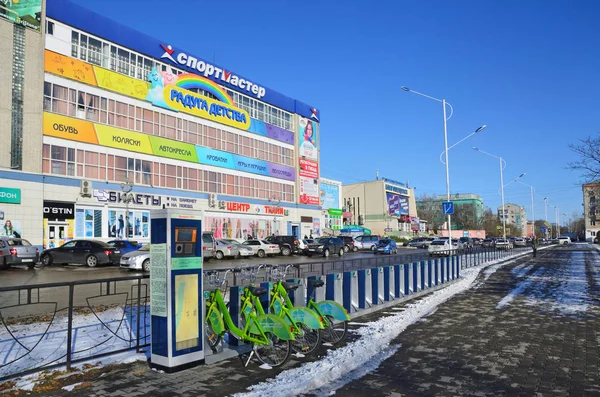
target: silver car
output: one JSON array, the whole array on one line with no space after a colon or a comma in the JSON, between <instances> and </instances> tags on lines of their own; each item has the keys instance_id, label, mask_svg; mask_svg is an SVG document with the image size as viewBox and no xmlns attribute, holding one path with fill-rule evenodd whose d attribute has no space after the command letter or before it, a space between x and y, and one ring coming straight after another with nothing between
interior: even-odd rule
<instances>
[{"instance_id":1,"label":"silver car","mask_svg":"<svg viewBox=\"0 0 600 397\"><path fill-rule=\"evenodd\" d=\"M150 246L149 244L135 251L130 252L121 256L120 263L120 268L124 269L135 270L142 270L145 272L150 272Z\"/></svg>"},{"instance_id":2,"label":"silver car","mask_svg":"<svg viewBox=\"0 0 600 397\"><path fill-rule=\"evenodd\" d=\"M217 246L215 255L216 259L221 260L227 257L237 257L240 253L239 249L237 245L232 243L227 240L220 239L216 240L216 246Z\"/></svg>"},{"instance_id":3,"label":"silver car","mask_svg":"<svg viewBox=\"0 0 600 397\"><path fill-rule=\"evenodd\" d=\"M238 257L244 257L253 256L254 252L252 248L244 245L238 241L233 239L222 239L220 240L226 242L229 244L233 245L238 251Z\"/></svg>"},{"instance_id":4,"label":"silver car","mask_svg":"<svg viewBox=\"0 0 600 397\"><path fill-rule=\"evenodd\" d=\"M39 260L39 249L31 245L29 241L20 238L6 237L0 237L0 265L7 267L14 265L19 265L26 264L31 270Z\"/></svg>"},{"instance_id":5,"label":"silver car","mask_svg":"<svg viewBox=\"0 0 600 397\"><path fill-rule=\"evenodd\" d=\"M261 258L263 258L268 255L274 255L280 253L280 248L278 244L271 244L262 240L248 240L241 244L252 248L254 254Z\"/></svg>"}]
</instances>

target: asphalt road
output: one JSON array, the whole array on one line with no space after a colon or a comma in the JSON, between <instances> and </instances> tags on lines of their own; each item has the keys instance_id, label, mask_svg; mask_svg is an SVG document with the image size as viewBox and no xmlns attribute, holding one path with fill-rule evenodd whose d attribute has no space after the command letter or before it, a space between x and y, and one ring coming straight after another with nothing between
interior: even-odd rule
<instances>
[{"instance_id":1,"label":"asphalt road","mask_svg":"<svg viewBox=\"0 0 600 397\"><path fill-rule=\"evenodd\" d=\"M37 266L29 271L26 266L18 266L0 269L0 287L20 286L84 280L97 280L110 278L131 276L145 274L140 271L123 270L116 266L107 266L92 268L82 265L53 265L48 267ZM289 264L296 263L303 264L336 262L341 259L348 260L370 259L375 257L371 251L363 251L354 253L349 253L340 258L336 255L328 258L319 257L295 256L288 257L278 256L263 258L253 257L237 259L211 260L204 263L204 269L208 270L217 269L225 269L248 265L256 265L264 263L271 264ZM427 250L417 249L400 249L396 257L403 257L418 258L427 257Z\"/></svg>"}]
</instances>

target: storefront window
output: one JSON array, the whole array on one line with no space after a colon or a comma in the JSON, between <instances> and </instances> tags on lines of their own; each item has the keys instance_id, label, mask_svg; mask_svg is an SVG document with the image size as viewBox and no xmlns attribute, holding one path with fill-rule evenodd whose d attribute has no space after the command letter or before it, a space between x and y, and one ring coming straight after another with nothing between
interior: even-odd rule
<instances>
[{"instance_id":1,"label":"storefront window","mask_svg":"<svg viewBox=\"0 0 600 397\"><path fill-rule=\"evenodd\" d=\"M121 239L124 238L149 238L149 212L147 211L130 210L128 216L124 209L108 210L108 237Z\"/></svg>"}]
</instances>

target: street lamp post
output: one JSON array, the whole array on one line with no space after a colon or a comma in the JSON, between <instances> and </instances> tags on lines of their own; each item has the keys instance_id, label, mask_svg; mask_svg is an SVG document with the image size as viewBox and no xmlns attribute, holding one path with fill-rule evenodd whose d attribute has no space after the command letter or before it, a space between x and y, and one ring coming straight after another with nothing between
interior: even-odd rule
<instances>
[{"instance_id":1,"label":"street lamp post","mask_svg":"<svg viewBox=\"0 0 600 397\"><path fill-rule=\"evenodd\" d=\"M520 181L518 182L530 188L531 201L532 215L533 222L532 223L532 236L530 237L534 238L535 236L535 219L534 200L534 190L533 186L527 184Z\"/></svg>"},{"instance_id":2,"label":"street lamp post","mask_svg":"<svg viewBox=\"0 0 600 397\"><path fill-rule=\"evenodd\" d=\"M429 99L436 101L442 104L443 112L444 143L445 162L446 184L446 189L447 201L450 202L450 191L449 168L448 148L447 125L447 121L451 118L453 111L452 106L443 99L436 98L410 89L408 87L402 86L401 88L403 91L410 92ZM451 215L448 213L447 220L449 238L449 242L452 246L451 227ZM450 115L447 117L446 108L447 106L450 107Z\"/></svg>"},{"instance_id":3,"label":"street lamp post","mask_svg":"<svg viewBox=\"0 0 600 397\"><path fill-rule=\"evenodd\" d=\"M503 157L497 156L479 149L477 147L473 147L473 150L477 151L499 160L500 170L501 197L502 201L502 210L503 232L503 239L506 239L506 223L505 204L504 191L503 174L503 170L506 166L506 161L501 158ZM524 175L523 174L517 178L517 179Z\"/></svg>"}]
</instances>

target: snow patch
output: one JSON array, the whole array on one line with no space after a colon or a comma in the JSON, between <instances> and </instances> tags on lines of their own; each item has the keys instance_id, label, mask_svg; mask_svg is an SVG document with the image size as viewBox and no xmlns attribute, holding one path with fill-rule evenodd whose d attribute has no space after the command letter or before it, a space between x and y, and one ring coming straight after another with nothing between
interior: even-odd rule
<instances>
[{"instance_id":1,"label":"snow patch","mask_svg":"<svg viewBox=\"0 0 600 397\"><path fill-rule=\"evenodd\" d=\"M320 395L332 395L335 390L375 369L384 360L392 355L399 347L390 343L409 326L435 310L438 306L457 294L469 289L484 266L500 263L499 260L467 269L462 272L462 277L452 284L431 293L414 302L406 304L402 312L367 323L356 323L363 326L357 329L360 338L334 350L328 350L327 355L320 360L305 363L298 367L281 372L276 378L249 387L249 392L237 394L238 397L245 396L249 397L271 395L299 395L318 391Z\"/></svg>"},{"instance_id":2,"label":"snow patch","mask_svg":"<svg viewBox=\"0 0 600 397\"><path fill-rule=\"evenodd\" d=\"M271 366L265 363L261 365L260 364L259 368L267 370L271 370L272 368Z\"/></svg>"},{"instance_id":3,"label":"snow patch","mask_svg":"<svg viewBox=\"0 0 600 397\"><path fill-rule=\"evenodd\" d=\"M62 389L67 391L69 392L73 390L76 387L82 384L84 382L79 382L74 384L62 387Z\"/></svg>"}]
</instances>

